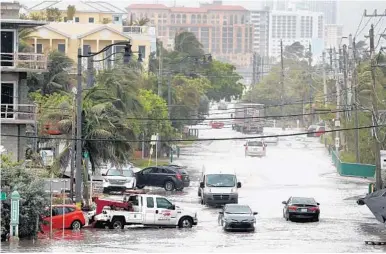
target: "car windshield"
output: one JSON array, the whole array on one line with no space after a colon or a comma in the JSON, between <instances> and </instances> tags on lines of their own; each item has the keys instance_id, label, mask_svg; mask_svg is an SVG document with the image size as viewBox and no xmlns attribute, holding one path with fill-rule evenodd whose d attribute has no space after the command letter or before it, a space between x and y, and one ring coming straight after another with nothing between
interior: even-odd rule
<instances>
[{"instance_id":1,"label":"car windshield","mask_svg":"<svg viewBox=\"0 0 386 254\"><path fill-rule=\"evenodd\" d=\"M260 141L250 141L246 144L249 146L263 146L263 143Z\"/></svg>"},{"instance_id":2,"label":"car windshield","mask_svg":"<svg viewBox=\"0 0 386 254\"><path fill-rule=\"evenodd\" d=\"M292 204L299 204L312 205L316 205L316 202L314 198L305 198L299 197L296 197L292 198Z\"/></svg>"},{"instance_id":3,"label":"car windshield","mask_svg":"<svg viewBox=\"0 0 386 254\"><path fill-rule=\"evenodd\" d=\"M115 168L111 168L109 171L108 169L107 176L122 176L122 171L119 170Z\"/></svg>"},{"instance_id":4,"label":"car windshield","mask_svg":"<svg viewBox=\"0 0 386 254\"><path fill-rule=\"evenodd\" d=\"M132 169L123 169L122 173L123 171L123 176L128 177L133 177L134 175L134 173Z\"/></svg>"},{"instance_id":5,"label":"car windshield","mask_svg":"<svg viewBox=\"0 0 386 254\"><path fill-rule=\"evenodd\" d=\"M208 187L234 187L236 184L236 179L234 175L230 174L210 174L206 176L206 183Z\"/></svg>"},{"instance_id":6,"label":"car windshield","mask_svg":"<svg viewBox=\"0 0 386 254\"><path fill-rule=\"evenodd\" d=\"M251 212L251 210L249 206L241 205L231 205L233 206L228 206L226 207L224 212L228 214L250 214Z\"/></svg>"}]
</instances>

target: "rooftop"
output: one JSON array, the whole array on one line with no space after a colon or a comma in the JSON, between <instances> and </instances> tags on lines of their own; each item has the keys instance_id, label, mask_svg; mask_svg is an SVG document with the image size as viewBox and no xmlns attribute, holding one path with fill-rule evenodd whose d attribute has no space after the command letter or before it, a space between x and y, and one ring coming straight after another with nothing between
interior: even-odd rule
<instances>
[{"instance_id":1,"label":"rooftop","mask_svg":"<svg viewBox=\"0 0 386 254\"><path fill-rule=\"evenodd\" d=\"M128 6L127 10L134 9L143 9L152 10L156 9L163 10L168 10L174 12L199 12L218 11L244 11L248 10L241 6L237 5L207 5L199 7L167 7L166 5L162 4L132 4Z\"/></svg>"},{"instance_id":2,"label":"rooftop","mask_svg":"<svg viewBox=\"0 0 386 254\"><path fill-rule=\"evenodd\" d=\"M99 1L82 1L76 2L76 4L72 1L66 1L60 0L62 1L42 1L41 3L26 7L28 12L35 11L41 11L45 10L49 8L57 8L62 11L66 11L69 5L75 5L76 11L79 12L86 12L101 13L124 14L126 13L126 11L115 6L107 2Z\"/></svg>"},{"instance_id":3,"label":"rooftop","mask_svg":"<svg viewBox=\"0 0 386 254\"><path fill-rule=\"evenodd\" d=\"M29 20L19 19L0 19L1 27L5 27L11 25L17 25L20 27L28 27L32 28L33 27L40 26L48 24L48 22L42 21Z\"/></svg>"}]
</instances>

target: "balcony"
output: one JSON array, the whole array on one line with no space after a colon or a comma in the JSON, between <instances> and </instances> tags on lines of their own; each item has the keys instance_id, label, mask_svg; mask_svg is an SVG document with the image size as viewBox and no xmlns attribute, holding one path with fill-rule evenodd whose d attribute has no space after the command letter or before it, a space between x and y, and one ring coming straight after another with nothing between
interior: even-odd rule
<instances>
[{"instance_id":1,"label":"balcony","mask_svg":"<svg viewBox=\"0 0 386 254\"><path fill-rule=\"evenodd\" d=\"M30 104L1 104L1 117L0 119L2 124L33 124L35 123L36 113L36 105Z\"/></svg>"},{"instance_id":2,"label":"balcony","mask_svg":"<svg viewBox=\"0 0 386 254\"><path fill-rule=\"evenodd\" d=\"M47 58L44 54L26 53L0 53L1 61L1 71L18 72L43 72L47 71Z\"/></svg>"}]
</instances>

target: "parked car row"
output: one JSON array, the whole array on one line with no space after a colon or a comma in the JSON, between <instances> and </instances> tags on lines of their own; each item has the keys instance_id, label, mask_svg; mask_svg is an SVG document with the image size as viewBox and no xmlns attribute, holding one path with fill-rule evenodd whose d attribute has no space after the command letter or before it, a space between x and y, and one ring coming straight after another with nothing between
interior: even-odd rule
<instances>
[{"instance_id":1,"label":"parked car row","mask_svg":"<svg viewBox=\"0 0 386 254\"><path fill-rule=\"evenodd\" d=\"M115 167L110 167L106 172L102 174L103 178L103 188L105 193L108 193L112 191L117 191L121 192L130 189L141 189L146 186L161 187L167 191L171 191L175 190L180 191L189 186L190 184L190 178L184 167L176 164L171 164L166 166L153 166L142 169L135 168L131 166L124 167L119 169Z\"/></svg>"}]
</instances>

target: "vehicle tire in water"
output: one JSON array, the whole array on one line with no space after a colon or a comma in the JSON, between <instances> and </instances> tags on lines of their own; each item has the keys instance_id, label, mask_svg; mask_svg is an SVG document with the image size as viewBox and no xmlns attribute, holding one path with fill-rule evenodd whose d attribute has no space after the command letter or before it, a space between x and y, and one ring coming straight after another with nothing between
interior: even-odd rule
<instances>
[{"instance_id":1,"label":"vehicle tire in water","mask_svg":"<svg viewBox=\"0 0 386 254\"><path fill-rule=\"evenodd\" d=\"M146 186L142 185L137 185L136 188L138 189L142 189Z\"/></svg>"},{"instance_id":2,"label":"vehicle tire in water","mask_svg":"<svg viewBox=\"0 0 386 254\"><path fill-rule=\"evenodd\" d=\"M82 225L80 221L78 220L76 220L72 222L71 225L71 229L76 230L81 229Z\"/></svg>"},{"instance_id":3,"label":"vehicle tire in water","mask_svg":"<svg viewBox=\"0 0 386 254\"><path fill-rule=\"evenodd\" d=\"M188 217L182 217L179 221L178 225L180 229L181 228L191 228L193 226L193 222L192 218Z\"/></svg>"},{"instance_id":4,"label":"vehicle tire in water","mask_svg":"<svg viewBox=\"0 0 386 254\"><path fill-rule=\"evenodd\" d=\"M120 218L113 218L113 219L109 226L110 229L123 229L124 227L124 223L122 219Z\"/></svg>"},{"instance_id":5,"label":"vehicle tire in water","mask_svg":"<svg viewBox=\"0 0 386 254\"><path fill-rule=\"evenodd\" d=\"M174 189L174 183L171 181L166 181L164 184L164 189L167 191L173 191Z\"/></svg>"},{"instance_id":6,"label":"vehicle tire in water","mask_svg":"<svg viewBox=\"0 0 386 254\"><path fill-rule=\"evenodd\" d=\"M314 222L319 222L319 216L315 217L311 220Z\"/></svg>"},{"instance_id":7,"label":"vehicle tire in water","mask_svg":"<svg viewBox=\"0 0 386 254\"><path fill-rule=\"evenodd\" d=\"M100 222L97 221L96 223L95 221L94 228L102 229L105 228L104 224Z\"/></svg>"}]
</instances>

